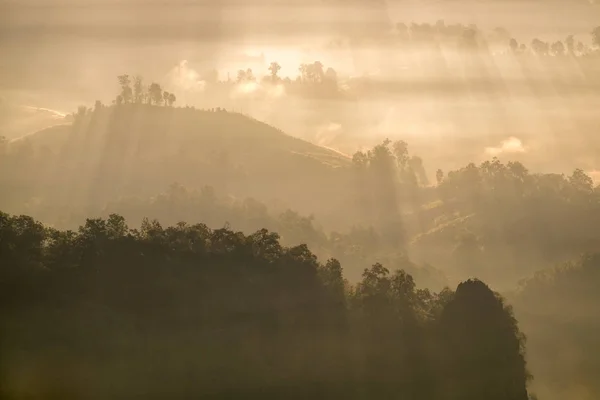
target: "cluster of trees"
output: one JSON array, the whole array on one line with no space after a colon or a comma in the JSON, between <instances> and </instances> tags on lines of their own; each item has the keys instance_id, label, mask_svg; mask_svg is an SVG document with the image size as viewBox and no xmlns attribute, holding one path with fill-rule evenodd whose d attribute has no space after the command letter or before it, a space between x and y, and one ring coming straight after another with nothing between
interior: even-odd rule
<instances>
[{"instance_id":1,"label":"cluster of trees","mask_svg":"<svg viewBox=\"0 0 600 400\"><path fill-rule=\"evenodd\" d=\"M312 63L301 63L298 69L299 73L295 80L296 83L312 84L315 85L328 83L333 84L337 84L337 72L329 66L326 70L324 65L319 60ZM291 77L282 77L278 74L282 67L278 62L274 61L269 64L268 70L268 74L263 78L263 82L272 83L283 83L292 84ZM243 69L238 70L235 81L235 83L253 82L257 82L258 79L251 68ZM216 74L209 74L213 77L206 80L210 83L216 83L218 78Z\"/></svg>"},{"instance_id":2,"label":"cluster of trees","mask_svg":"<svg viewBox=\"0 0 600 400\"><path fill-rule=\"evenodd\" d=\"M222 82L218 81L218 74L215 70L204 75L203 78L209 84L209 89L225 85L251 83L258 83L268 85L280 85L284 86L288 94L304 96L314 96L322 98L339 97L343 94L339 91L339 83L337 71L330 67L325 68L323 62L317 61L310 63L302 63L298 68L299 74L294 78L287 76L286 77L280 76L281 65L275 60L268 65L267 72L261 79L257 77L254 71L250 68L238 70L237 74L235 79Z\"/></svg>"},{"instance_id":3,"label":"cluster of trees","mask_svg":"<svg viewBox=\"0 0 600 400\"><path fill-rule=\"evenodd\" d=\"M378 398L457 399L474 398L527 400L528 375L525 364L523 336L509 306L483 282L474 279L461 283L454 292L448 289L435 293L417 287L412 277L404 271L391 272L379 263L365 269L361 281L351 286L343 278L341 265L335 258L321 264L307 246L283 247L276 234L263 229L248 236L225 228L212 230L203 224L190 225L182 222L164 229L159 222L145 220L140 229L130 229L123 218L114 214L105 219L89 219L76 231L61 231L46 227L30 217L1 214L0 219L0 297L2 336L1 387L3 398L30 396L76 398L89 396L122 397L167 395L176 397L201 396L224 398L255 395L264 398Z\"/></svg>"},{"instance_id":4,"label":"cluster of trees","mask_svg":"<svg viewBox=\"0 0 600 400\"><path fill-rule=\"evenodd\" d=\"M407 143L386 141L369 151L355 153L351 169L354 179L355 219L365 227L373 226L380 236L379 243L386 244L391 248L403 249L419 264L429 263L439 267L446 266L445 273L451 281L456 276L481 276L504 288L509 288L517 281L543 266L570 259L584 252L600 250L595 239L600 236L600 187L594 185L592 178L581 169L575 169L571 175L545 173L532 173L520 162L503 163L497 157L477 165L472 163L463 168L445 174L442 170L436 170L436 185L429 184L422 159L409 153Z\"/></svg>"},{"instance_id":5,"label":"cluster of trees","mask_svg":"<svg viewBox=\"0 0 600 400\"><path fill-rule=\"evenodd\" d=\"M358 214L364 217L366 222L371 225L378 226L389 238L393 238L390 245L404 247L406 243L406 233L404 229L402 211L419 207L419 186L424 187L428 185L427 175L424 168L422 159L417 156L410 156L407 143L403 141L392 142L387 138L383 143L366 152L359 151L354 154L352 159L353 173L355 175L356 183Z\"/></svg>"},{"instance_id":6,"label":"cluster of trees","mask_svg":"<svg viewBox=\"0 0 600 400\"><path fill-rule=\"evenodd\" d=\"M173 106L176 100L176 95L165 90L164 92L159 83L153 82L146 87L141 76L135 76L132 81L131 77L126 74L117 77L121 90L121 91L115 100L116 105L133 103L138 104L142 104L142 103L158 105Z\"/></svg>"},{"instance_id":7,"label":"cluster of trees","mask_svg":"<svg viewBox=\"0 0 600 400\"><path fill-rule=\"evenodd\" d=\"M359 224L359 217L354 217L356 225L348 230L326 231L319 220L313 215L304 215L289 209L279 212L270 209L266 204L251 197L241 198L225 196L209 186L196 190L185 187L180 184L173 184L164 192L149 198L140 198L132 197L110 202L98 214L106 216L113 213L125 216L129 221L140 221L146 216L151 215L164 224L176 224L179 220L192 221L202 221L212 228L227 226L248 234L262 228L266 228L279 233L282 245L291 246L306 243L320 259L336 258L346 266L346 276L353 282L359 280L363 266L367 263L379 262L395 269L403 269L429 288L437 290L448 284L444 274L432 266L425 263L417 264L409 259L407 248L400 245L398 240L389 231L385 233L366 224ZM74 218L60 224L66 228L73 228L82 218Z\"/></svg>"},{"instance_id":8,"label":"cluster of trees","mask_svg":"<svg viewBox=\"0 0 600 400\"><path fill-rule=\"evenodd\" d=\"M209 90L218 91L233 84L252 82L284 85L288 94L321 98L349 99L374 93L379 95L383 92L404 90L415 85L414 78L422 75L430 75L430 81L423 84L436 90L445 89L459 90L465 87L463 76L455 73L452 64L457 63L470 77L471 84L484 84L485 90L490 90L489 83L497 83L499 76L485 61L502 59L506 66L493 63L498 68L514 68L516 59L527 81L535 82L541 78L529 72L541 68L556 80L559 88L576 88L576 79L581 78L581 71L589 84L598 82L596 73L600 38L600 27L595 28L591 35L591 47L571 34L563 40L549 42L535 37L528 45L511 36L504 28L496 28L491 34L487 34L474 25L453 24L447 25L442 20L434 24L398 23L392 32L381 32L373 37L362 36L345 40L334 40L328 47L333 50L350 49L357 59L357 68L362 68L361 53L365 47L370 48L380 46L382 52L388 52L384 64L376 66L383 78L395 79L400 86L390 85L382 86L368 77L344 77L331 67L327 67L320 61L300 64L296 76L280 76L281 66L278 61L271 62L263 73L248 68L239 70L234 78L220 81L216 69L201 75ZM573 74L574 81L567 83L560 80L556 67L561 66L570 69L574 66L566 63L568 59L576 59L579 67ZM446 47L458 57L447 57L441 50ZM479 58L475 61L469 56L478 51ZM369 62L364 64L366 69L373 70L374 66ZM365 54L365 58L371 58L373 54ZM401 51L404 57L397 57ZM512 77L510 70L506 77Z\"/></svg>"},{"instance_id":9,"label":"cluster of trees","mask_svg":"<svg viewBox=\"0 0 600 400\"><path fill-rule=\"evenodd\" d=\"M590 48L580 41L577 42L574 35L568 35L564 41L559 40L552 42L547 42L535 37L531 42L530 47L531 51L538 56L551 56L560 57L568 55L573 57L578 56L583 56L591 54L600 47L600 27L598 27L593 30L591 36L593 48ZM509 42L509 46L512 51L517 54L522 54L527 52L527 46L523 43L519 43L515 38L511 38Z\"/></svg>"},{"instance_id":10,"label":"cluster of trees","mask_svg":"<svg viewBox=\"0 0 600 400\"><path fill-rule=\"evenodd\" d=\"M471 164L459 170L450 172L445 178L440 172L440 182L435 188L435 196L440 202L428 209L430 223L425 233L417 234L413 243L413 249L427 256L430 262L436 263L440 260L452 260L455 270L488 278L494 277L497 285L504 279L508 286L519 276L523 277L539 267L573 258L583 252L599 250L596 239L600 234L597 223L600 219L600 189L594 185L590 176L580 169L576 169L571 175L531 173L519 162L502 163L495 158L478 166Z\"/></svg>"},{"instance_id":11,"label":"cluster of trees","mask_svg":"<svg viewBox=\"0 0 600 400\"><path fill-rule=\"evenodd\" d=\"M452 24L447 25L442 19L433 24L425 23L414 23L408 24L401 22L396 23L392 36L397 41L404 43L424 44L430 42L446 43L450 41L463 48L484 48L492 45L501 44L508 47L515 52L522 53L528 52L527 44L518 42L506 29L499 27L487 34L479 29L476 25ZM592 47L590 48L581 41L576 39L574 35L568 35L563 42L559 40L551 43L546 42L538 38L534 38L531 42L529 48L536 55L551 55L560 56L568 54L573 56L589 54L600 47L600 26L593 29L590 34Z\"/></svg>"}]
</instances>

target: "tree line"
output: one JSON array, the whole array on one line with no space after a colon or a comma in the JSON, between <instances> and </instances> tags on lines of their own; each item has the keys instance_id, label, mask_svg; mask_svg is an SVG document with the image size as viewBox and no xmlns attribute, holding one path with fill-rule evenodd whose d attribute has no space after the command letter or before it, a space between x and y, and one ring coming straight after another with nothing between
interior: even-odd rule
<instances>
[{"instance_id":1,"label":"tree line","mask_svg":"<svg viewBox=\"0 0 600 400\"><path fill-rule=\"evenodd\" d=\"M143 78L139 75L132 78L128 74L124 74L117 77L119 85L121 89L115 100L116 105L125 104L132 104L130 103L140 104L144 103L158 105L173 106L176 100L175 94L163 90L160 84L153 82L146 87L143 83Z\"/></svg>"},{"instance_id":2,"label":"tree line","mask_svg":"<svg viewBox=\"0 0 600 400\"><path fill-rule=\"evenodd\" d=\"M563 40L557 40L553 42L548 42L536 37L528 45L514 37L504 27L497 27L487 34L474 24L446 24L444 20L439 20L434 23L420 23L412 22L408 24L404 22L396 22L386 31L373 32L372 35L362 35L362 37L354 37L350 39L350 43L365 41L379 41L384 43L406 45L410 44L425 45L432 43L445 44L451 43L460 48L477 48L484 49L491 45L499 45L508 46L511 50L523 53L530 51L538 55L551 55L560 56L568 54L574 56L584 56L594 53L600 46L600 26L591 29L589 36L591 47L579 40L572 33ZM344 42L339 39L330 43L334 47L340 47Z\"/></svg>"},{"instance_id":3,"label":"tree line","mask_svg":"<svg viewBox=\"0 0 600 400\"><path fill-rule=\"evenodd\" d=\"M401 270L391 272L379 263L365 269L361 281L352 286L344 279L342 266L335 258L321 264L307 246L283 247L276 233L262 229L249 236L226 228L213 230L202 224L189 225L183 222L165 228L156 221L145 220L140 229L130 229L123 218L114 214L105 219L89 219L76 231L61 231L45 226L29 217L0 214L0 296L3 352L1 373L3 398L19 398L25 395L67 398L146 395L197 396L220 398L254 395L264 398L320 398L507 399L524 400L528 399L523 336L509 306L483 282L469 279L453 290L445 289L437 294L417 287L411 275Z\"/></svg>"},{"instance_id":4,"label":"tree line","mask_svg":"<svg viewBox=\"0 0 600 400\"><path fill-rule=\"evenodd\" d=\"M384 32L332 40L326 47L331 51L351 49L360 64L361 52L365 47L379 47L386 58L386 63L377 66L382 79L389 79L383 85L367 76L349 77L318 60L298 65L296 74L281 75L281 63L277 60L270 61L263 72L244 67L226 78L219 78L219 71L214 69L201 72L200 77L209 91L219 91L225 86L248 83L275 84L282 85L288 94L321 98L349 99L370 94L378 95L391 91L401 92L420 83L414 81L410 74L433 73L433 77L423 84L425 88L437 90L462 90L465 85L462 77L455 74L449 64L456 63L474 76L469 78L470 84L481 85L482 90L492 90L489 84L497 81L499 77L492 70L488 70L483 60L503 58L510 62L516 61L524 73L523 79L535 83L541 78L531 73L532 69L546 69L561 90L577 87L578 81L561 82L560 75L554 67L563 66L571 70L574 66L566 61L575 59L580 70L573 70L575 77L581 78L581 71L586 83L595 85L598 81L596 72L600 43L600 26L590 32L590 45L571 34L562 40L547 41L542 38L535 38L528 42L514 38L505 28L496 28L488 35L475 25L447 24L441 20L434 24L424 23L398 23ZM443 54L446 49L460 57L449 58ZM479 54L483 59L473 62L472 54ZM499 82L500 90L506 82ZM372 65L364 68L372 69Z\"/></svg>"}]
</instances>

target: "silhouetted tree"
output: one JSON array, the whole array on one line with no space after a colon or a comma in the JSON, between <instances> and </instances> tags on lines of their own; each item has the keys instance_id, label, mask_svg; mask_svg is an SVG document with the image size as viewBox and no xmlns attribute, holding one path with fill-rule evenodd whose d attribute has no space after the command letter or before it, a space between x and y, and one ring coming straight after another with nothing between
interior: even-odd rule
<instances>
[{"instance_id":1,"label":"silhouetted tree","mask_svg":"<svg viewBox=\"0 0 600 400\"><path fill-rule=\"evenodd\" d=\"M276 62L271 62L269 68L268 67L271 76L271 80L272 82L276 82L279 81L278 73L281 69L281 66Z\"/></svg>"},{"instance_id":2,"label":"silhouetted tree","mask_svg":"<svg viewBox=\"0 0 600 400\"><path fill-rule=\"evenodd\" d=\"M237 76L236 80L238 83L245 82L252 82L256 80L256 79L252 71L253 70L249 68L245 70L239 70Z\"/></svg>"},{"instance_id":3,"label":"silhouetted tree","mask_svg":"<svg viewBox=\"0 0 600 400\"><path fill-rule=\"evenodd\" d=\"M126 75L122 75L118 76L118 80L119 84L121 87L121 91L120 95L121 95L124 103L130 103L132 100L133 93L131 87L131 80L129 76L130 75L124 74Z\"/></svg>"},{"instance_id":4,"label":"silhouetted tree","mask_svg":"<svg viewBox=\"0 0 600 400\"><path fill-rule=\"evenodd\" d=\"M552 53L556 56L563 56L565 53L565 48L564 44L560 41L557 41L552 44L551 49Z\"/></svg>"},{"instance_id":5,"label":"silhouetted tree","mask_svg":"<svg viewBox=\"0 0 600 400\"><path fill-rule=\"evenodd\" d=\"M148 93L150 104L160 105L163 100L163 92L161 86L157 83L152 82L154 83L151 83L148 89Z\"/></svg>"},{"instance_id":6,"label":"silhouetted tree","mask_svg":"<svg viewBox=\"0 0 600 400\"><path fill-rule=\"evenodd\" d=\"M511 38L509 44L509 46L513 53L514 53L518 52L519 48L519 45L516 39L515 38Z\"/></svg>"},{"instance_id":7,"label":"silhouetted tree","mask_svg":"<svg viewBox=\"0 0 600 400\"><path fill-rule=\"evenodd\" d=\"M444 175L443 170L439 169L436 171L436 181L439 186L443 181L444 177Z\"/></svg>"},{"instance_id":8,"label":"silhouetted tree","mask_svg":"<svg viewBox=\"0 0 600 400\"><path fill-rule=\"evenodd\" d=\"M503 299L493 292L482 281L470 280L459 284L453 297L444 308L441 318L440 324L443 347L442 369L438 372L444 377L445 383L441 388L440 399L495 399L528 400L527 383L530 377L526 369L524 355L524 336L519 330L511 308L504 305Z\"/></svg>"},{"instance_id":9,"label":"silhouetted tree","mask_svg":"<svg viewBox=\"0 0 600 400\"><path fill-rule=\"evenodd\" d=\"M544 56L548 54L549 50L549 46L547 42L544 42L536 38L534 40L533 38L531 45L531 49L539 56Z\"/></svg>"},{"instance_id":10,"label":"silhouetted tree","mask_svg":"<svg viewBox=\"0 0 600 400\"><path fill-rule=\"evenodd\" d=\"M142 77L138 75L134 78L133 89L133 95L135 103L140 104L144 102L145 93L144 92L143 81Z\"/></svg>"}]
</instances>

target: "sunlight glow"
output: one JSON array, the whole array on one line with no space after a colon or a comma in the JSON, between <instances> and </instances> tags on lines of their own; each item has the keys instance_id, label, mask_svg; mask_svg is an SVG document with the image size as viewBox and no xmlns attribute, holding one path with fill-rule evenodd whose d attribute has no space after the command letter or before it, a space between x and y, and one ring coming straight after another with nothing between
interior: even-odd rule
<instances>
[{"instance_id":1,"label":"sunlight glow","mask_svg":"<svg viewBox=\"0 0 600 400\"><path fill-rule=\"evenodd\" d=\"M511 137L501 142L499 147L488 147L484 150L488 155L495 156L505 153L512 153L510 154L518 153L522 153L526 152L526 150L521 141L521 140L515 137Z\"/></svg>"}]
</instances>

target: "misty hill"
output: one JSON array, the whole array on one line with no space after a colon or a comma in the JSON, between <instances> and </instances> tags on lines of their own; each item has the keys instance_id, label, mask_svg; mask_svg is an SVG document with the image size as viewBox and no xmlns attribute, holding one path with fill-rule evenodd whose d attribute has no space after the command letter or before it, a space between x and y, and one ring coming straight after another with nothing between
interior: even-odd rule
<instances>
[{"instance_id":1,"label":"misty hill","mask_svg":"<svg viewBox=\"0 0 600 400\"><path fill-rule=\"evenodd\" d=\"M221 110L198 110L191 108L158 107L145 104L128 104L108 107L98 104L93 111L82 108L74 116L74 124L51 127L12 143L15 152L30 152L37 161L26 166L32 170L28 181L37 185L36 196L59 203L105 204L107 200L129 195L151 196L174 182L193 188L210 186L229 194L271 199L275 197L284 202L293 199L303 199L299 204L317 200L306 195L313 190L325 191L334 190L339 168L350 164L350 159L339 153L287 135L273 127L243 115Z\"/></svg>"},{"instance_id":2,"label":"misty hill","mask_svg":"<svg viewBox=\"0 0 600 400\"><path fill-rule=\"evenodd\" d=\"M279 221L269 220L268 215L277 218L289 209L296 213L284 223L296 227L282 236L290 244L307 243L321 255L334 256L344 262L356 277L363 263L389 259L402 265L407 256L418 265L444 266L444 274L451 283L474 275L491 281L504 290L536 270L556 262L568 260L585 251L596 251L600 213L599 192L583 170L575 170L571 176L533 173L518 161L504 164L497 159L446 173L436 171L437 185L432 186L426 172L427 161L408 152L408 143L387 141L366 152L357 152L351 161L339 153L291 137L274 128L250 118L218 109L210 111L139 104L123 104L107 107L97 104L94 110L79 109L72 125L52 127L11 144L0 173L1 207L10 212L31 214L49 223L69 227L87 215L105 216L108 211L120 213L135 221L148 216L168 223L205 221L215 228L227 223L246 232L266 226L284 232ZM165 196L156 196L168 187L180 188ZM215 202L214 193L219 193L224 200Z\"/></svg>"}]
</instances>

